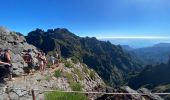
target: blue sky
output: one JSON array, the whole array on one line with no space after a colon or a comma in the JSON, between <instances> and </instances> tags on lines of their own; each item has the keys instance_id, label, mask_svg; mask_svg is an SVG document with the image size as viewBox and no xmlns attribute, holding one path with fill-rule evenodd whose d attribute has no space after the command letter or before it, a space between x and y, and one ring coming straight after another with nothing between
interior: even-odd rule
<instances>
[{"instance_id":1,"label":"blue sky","mask_svg":"<svg viewBox=\"0 0 170 100\"><path fill-rule=\"evenodd\" d=\"M157 37L161 36L166 37L170 36L170 0L0 0L1 4L0 9L1 9L0 14L0 25L5 26L12 30L21 32L25 34L35 29L36 28L40 28L45 29L61 27L66 28L77 35L82 36L108 37L143 37L152 36Z\"/></svg>"}]
</instances>

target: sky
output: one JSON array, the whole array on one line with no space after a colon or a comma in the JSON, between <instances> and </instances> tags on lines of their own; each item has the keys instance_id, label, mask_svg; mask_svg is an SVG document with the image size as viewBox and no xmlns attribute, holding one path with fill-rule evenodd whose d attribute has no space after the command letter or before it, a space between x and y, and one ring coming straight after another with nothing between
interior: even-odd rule
<instances>
[{"instance_id":1,"label":"sky","mask_svg":"<svg viewBox=\"0 0 170 100\"><path fill-rule=\"evenodd\" d=\"M109 38L130 37L160 37L170 37L170 0L0 0L0 10L1 8L0 15L0 26L4 26L9 28L9 29L23 33L25 36L29 32L37 28L41 28L45 30L53 28L66 28L77 35L82 37L87 36L92 36L100 38L104 38L111 37Z\"/></svg>"}]
</instances>

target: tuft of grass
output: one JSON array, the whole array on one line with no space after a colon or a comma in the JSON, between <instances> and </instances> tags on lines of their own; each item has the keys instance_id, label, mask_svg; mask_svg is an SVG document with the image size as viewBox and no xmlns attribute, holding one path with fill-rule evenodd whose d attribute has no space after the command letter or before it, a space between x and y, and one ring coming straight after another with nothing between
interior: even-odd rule
<instances>
[{"instance_id":1,"label":"tuft of grass","mask_svg":"<svg viewBox=\"0 0 170 100\"><path fill-rule=\"evenodd\" d=\"M89 74L89 71L86 65L84 63L82 64L83 66L83 70L82 68L83 72L85 72L87 74Z\"/></svg>"},{"instance_id":2,"label":"tuft of grass","mask_svg":"<svg viewBox=\"0 0 170 100\"><path fill-rule=\"evenodd\" d=\"M74 56L70 58L72 59L70 60L72 60L74 64L78 64L76 63L80 62L78 58Z\"/></svg>"},{"instance_id":3,"label":"tuft of grass","mask_svg":"<svg viewBox=\"0 0 170 100\"><path fill-rule=\"evenodd\" d=\"M60 92L54 91L56 92L49 92L46 94L45 95L45 100L88 100L88 98L85 94L75 93L68 93Z\"/></svg>"},{"instance_id":4,"label":"tuft of grass","mask_svg":"<svg viewBox=\"0 0 170 100\"><path fill-rule=\"evenodd\" d=\"M64 75L67 79L69 83L73 83L74 81L72 73L70 73L66 72L65 74L64 72Z\"/></svg>"},{"instance_id":5,"label":"tuft of grass","mask_svg":"<svg viewBox=\"0 0 170 100\"><path fill-rule=\"evenodd\" d=\"M71 89L74 91L82 91L83 86L79 83L76 83L74 82L70 84Z\"/></svg>"},{"instance_id":6,"label":"tuft of grass","mask_svg":"<svg viewBox=\"0 0 170 100\"><path fill-rule=\"evenodd\" d=\"M69 61L65 61L65 64L64 62L65 67L69 68L73 68L75 66Z\"/></svg>"},{"instance_id":7,"label":"tuft of grass","mask_svg":"<svg viewBox=\"0 0 170 100\"><path fill-rule=\"evenodd\" d=\"M47 66L47 68L50 68L52 65L52 63L48 63Z\"/></svg>"},{"instance_id":8,"label":"tuft of grass","mask_svg":"<svg viewBox=\"0 0 170 100\"><path fill-rule=\"evenodd\" d=\"M54 73L54 76L57 77L61 77L61 75L62 75L60 70L56 70Z\"/></svg>"},{"instance_id":9,"label":"tuft of grass","mask_svg":"<svg viewBox=\"0 0 170 100\"><path fill-rule=\"evenodd\" d=\"M77 74L80 80L84 80L84 77L80 70L78 68L74 68L75 75L76 74Z\"/></svg>"},{"instance_id":10,"label":"tuft of grass","mask_svg":"<svg viewBox=\"0 0 170 100\"><path fill-rule=\"evenodd\" d=\"M49 76L45 76L45 80L49 82L51 79L51 77Z\"/></svg>"},{"instance_id":11,"label":"tuft of grass","mask_svg":"<svg viewBox=\"0 0 170 100\"><path fill-rule=\"evenodd\" d=\"M60 62L65 63L66 59L65 61L65 58L61 57L60 60Z\"/></svg>"},{"instance_id":12,"label":"tuft of grass","mask_svg":"<svg viewBox=\"0 0 170 100\"><path fill-rule=\"evenodd\" d=\"M90 73L90 78L93 80L95 80L95 76L96 74L94 73L97 73L93 70L91 70Z\"/></svg>"}]
</instances>

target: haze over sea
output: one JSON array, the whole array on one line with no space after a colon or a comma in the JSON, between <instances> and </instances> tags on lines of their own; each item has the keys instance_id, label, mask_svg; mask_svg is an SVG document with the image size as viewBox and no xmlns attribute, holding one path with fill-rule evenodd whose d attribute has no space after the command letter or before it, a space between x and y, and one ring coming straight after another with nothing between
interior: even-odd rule
<instances>
[{"instance_id":1,"label":"haze over sea","mask_svg":"<svg viewBox=\"0 0 170 100\"><path fill-rule=\"evenodd\" d=\"M167 37L142 37L144 38L140 37L131 37L127 38L126 36L126 38L120 37L116 37L112 38L97 38L100 40L105 41L109 41L113 44L120 45L118 44L123 45L127 45L133 48L140 48L153 46L153 45L161 43L170 43L170 39Z\"/></svg>"}]
</instances>

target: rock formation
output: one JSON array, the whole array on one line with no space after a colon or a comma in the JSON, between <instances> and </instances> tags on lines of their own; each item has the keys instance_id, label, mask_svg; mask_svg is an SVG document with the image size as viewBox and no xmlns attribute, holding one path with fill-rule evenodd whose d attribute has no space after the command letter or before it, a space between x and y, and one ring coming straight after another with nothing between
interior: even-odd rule
<instances>
[{"instance_id":1,"label":"rock formation","mask_svg":"<svg viewBox=\"0 0 170 100\"><path fill-rule=\"evenodd\" d=\"M38 52L36 47L27 43L24 37L24 36L17 35L16 32L12 32L7 29L8 28L0 27L0 48L6 49L7 48L11 50L12 62L13 67L14 71L14 74L17 75L22 75L24 72L23 68L28 66L26 65L28 64L24 63L23 57L22 59L23 54L22 54L24 50L29 50L27 49L35 50L33 51ZM35 56L35 53L31 53L34 55L32 56ZM34 58L35 60L36 61L37 61L36 58Z\"/></svg>"}]
</instances>

